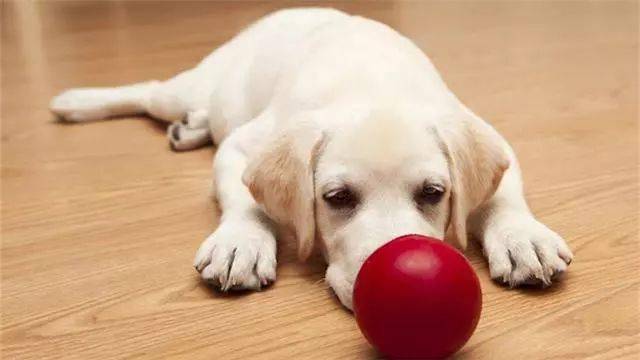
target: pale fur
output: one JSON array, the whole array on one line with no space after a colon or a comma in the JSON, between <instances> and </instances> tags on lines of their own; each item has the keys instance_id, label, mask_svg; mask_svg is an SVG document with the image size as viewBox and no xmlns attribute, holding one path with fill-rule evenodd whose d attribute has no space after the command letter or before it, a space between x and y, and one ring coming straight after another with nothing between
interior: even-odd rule
<instances>
[{"instance_id":1,"label":"pale fur","mask_svg":"<svg viewBox=\"0 0 640 360\"><path fill-rule=\"evenodd\" d=\"M193 263L204 279L225 289L257 289L275 280L276 228L281 227L298 237L300 258L306 258L317 244L328 263L326 279L346 307L352 308L351 293L355 276L366 257L393 237L411 232L439 237L465 248L469 234L481 241L492 276L513 286L531 282L550 284L553 278L563 272L573 256L562 238L535 219L524 201L519 166L511 148L495 130L470 111L450 92L427 57L410 41L381 23L333 10L308 8L279 11L267 16L209 55L198 66L162 83L157 81L115 88L85 88L68 90L52 100L51 110L68 121L83 121L130 114L146 113L157 118L174 121L167 133L175 150L189 150L212 141L219 146L214 162L214 190L223 212L219 228L203 242ZM321 199L325 192L346 183L357 189L361 200L356 209L345 213L334 210ZM414 189L426 181L441 183L446 190L441 202L419 209L413 197Z\"/></svg>"}]
</instances>

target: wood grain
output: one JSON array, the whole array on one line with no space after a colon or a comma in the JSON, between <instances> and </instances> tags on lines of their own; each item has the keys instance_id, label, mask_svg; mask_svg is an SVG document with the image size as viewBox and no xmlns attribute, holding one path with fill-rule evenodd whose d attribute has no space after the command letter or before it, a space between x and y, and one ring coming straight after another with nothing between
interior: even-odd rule
<instances>
[{"instance_id":1,"label":"wood grain","mask_svg":"<svg viewBox=\"0 0 640 360\"><path fill-rule=\"evenodd\" d=\"M294 248L280 248L277 284L262 292L222 296L201 284L190 264L197 246L216 226L218 211L208 197L212 149L173 154L168 148L163 125L146 119L127 119L73 126L56 123L46 109L49 98L64 88L81 85L115 85L155 78L162 79L188 67L259 16L294 3L149 2L2 2L2 296L2 356L7 359L56 359L185 358L192 359L379 358L362 339L351 314L343 310L322 281L324 267L317 257L307 265L294 262ZM456 95L491 122L512 142L523 166L527 195L534 213L567 239L576 256L564 281L547 290L508 290L488 281L487 267L475 247L468 254L481 277L485 303L479 327L458 358L515 359L636 358L640 352L638 205L638 2L534 2L414 2L338 3L334 6L384 21L414 39L431 57Z\"/></svg>"}]
</instances>

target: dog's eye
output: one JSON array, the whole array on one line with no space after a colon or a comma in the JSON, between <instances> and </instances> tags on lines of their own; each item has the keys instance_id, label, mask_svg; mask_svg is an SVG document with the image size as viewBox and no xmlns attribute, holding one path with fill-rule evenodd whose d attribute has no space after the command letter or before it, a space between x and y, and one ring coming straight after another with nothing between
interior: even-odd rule
<instances>
[{"instance_id":1,"label":"dog's eye","mask_svg":"<svg viewBox=\"0 0 640 360\"><path fill-rule=\"evenodd\" d=\"M441 185L431 184L425 183L419 190L415 195L416 201L419 205L434 204L438 203L441 199L444 194L444 189Z\"/></svg>"},{"instance_id":2,"label":"dog's eye","mask_svg":"<svg viewBox=\"0 0 640 360\"><path fill-rule=\"evenodd\" d=\"M325 202L334 208L343 209L348 209L353 208L357 205L358 199L354 192L347 188L341 188L339 189L332 190L323 194L323 198Z\"/></svg>"}]
</instances>

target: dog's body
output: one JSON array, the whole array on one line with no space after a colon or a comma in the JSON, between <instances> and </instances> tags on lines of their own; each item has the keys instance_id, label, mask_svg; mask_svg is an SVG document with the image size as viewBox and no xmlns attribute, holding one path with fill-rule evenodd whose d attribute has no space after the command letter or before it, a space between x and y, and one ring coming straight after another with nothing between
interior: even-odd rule
<instances>
[{"instance_id":1,"label":"dog's body","mask_svg":"<svg viewBox=\"0 0 640 360\"><path fill-rule=\"evenodd\" d=\"M374 250L397 235L419 233L446 239L464 248L468 232L482 242L492 277L516 285L533 282L549 284L553 277L563 272L573 256L563 240L533 217L524 200L520 174L514 154L506 142L490 126L471 112L450 92L427 57L413 43L383 24L330 9L294 9L280 11L264 18L206 57L198 66L162 83L156 81L116 88L78 89L68 91L52 100L51 110L69 121L85 121L121 115L143 113L174 122L167 131L173 149L188 150L213 142L219 146L214 162L214 188L223 212L219 228L199 247L194 264L204 280L216 283L223 289L257 289L275 279L276 255L275 225L288 229L298 238L300 258L306 258L317 243L329 265L326 278L344 305L351 308L351 293L355 276L365 258Z\"/></svg>"}]
</instances>

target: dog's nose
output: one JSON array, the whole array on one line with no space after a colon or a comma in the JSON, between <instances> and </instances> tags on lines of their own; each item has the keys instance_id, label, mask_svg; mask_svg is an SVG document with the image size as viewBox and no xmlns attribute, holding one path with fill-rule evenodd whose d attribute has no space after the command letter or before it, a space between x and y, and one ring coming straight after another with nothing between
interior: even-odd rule
<instances>
[{"instance_id":1,"label":"dog's nose","mask_svg":"<svg viewBox=\"0 0 640 360\"><path fill-rule=\"evenodd\" d=\"M356 260L358 263L358 269L371 254L381 247L390 242L398 238L409 235L413 235L432 236L426 231L420 231L418 228L413 231L395 231L390 233L379 240L367 246L364 246L361 251L356 258Z\"/></svg>"}]
</instances>

